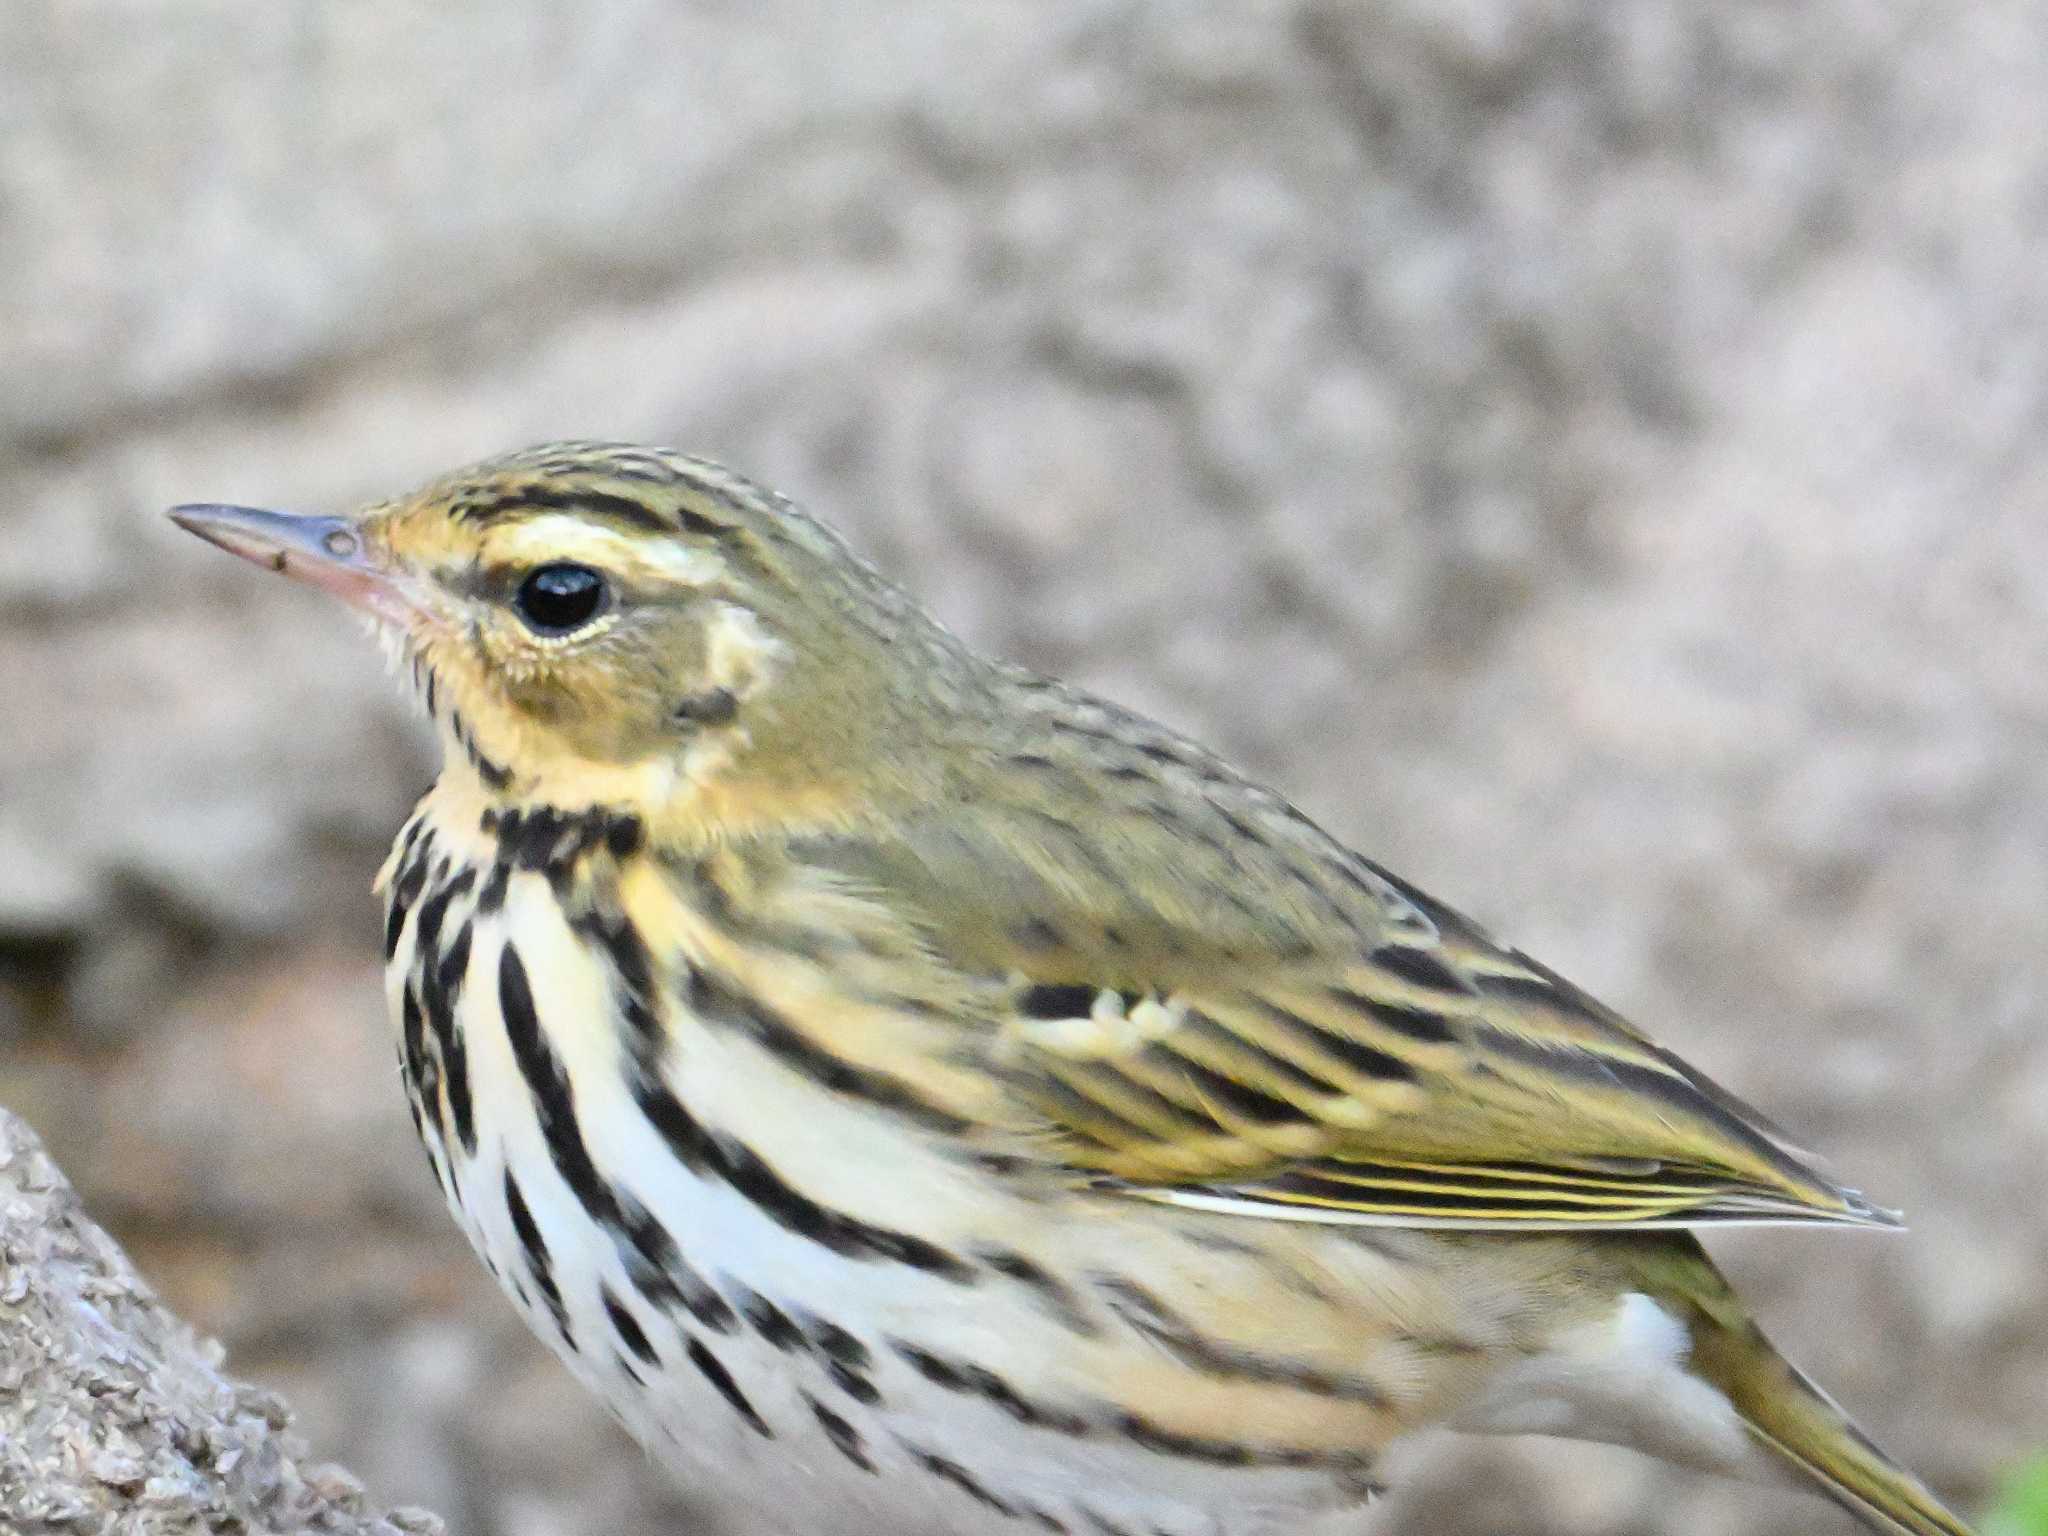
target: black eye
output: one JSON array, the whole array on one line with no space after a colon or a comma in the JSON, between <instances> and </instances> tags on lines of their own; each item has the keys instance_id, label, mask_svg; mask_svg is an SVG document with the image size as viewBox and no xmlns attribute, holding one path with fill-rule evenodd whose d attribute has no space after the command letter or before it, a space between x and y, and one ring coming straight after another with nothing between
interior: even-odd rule
<instances>
[{"instance_id":1,"label":"black eye","mask_svg":"<svg viewBox=\"0 0 2048 1536\"><path fill-rule=\"evenodd\" d=\"M519 587L514 601L523 620L534 632L546 636L561 636L583 627L599 614L606 600L606 583L602 575L587 567L569 563L554 563L537 568L526 577Z\"/></svg>"}]
</instances>

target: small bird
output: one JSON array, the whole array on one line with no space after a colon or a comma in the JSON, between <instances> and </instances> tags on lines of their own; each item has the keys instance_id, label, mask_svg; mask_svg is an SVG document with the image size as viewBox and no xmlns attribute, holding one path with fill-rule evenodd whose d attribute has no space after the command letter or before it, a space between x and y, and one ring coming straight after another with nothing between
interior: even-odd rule
<instances>
[{"instance_id":1,"label":"small bird","mask_svg":"<svg viewBox=\"0 0 2048 1536\"><path fill-rule=\"evenodd\" d=\"M1804 1474L1874 1531L1968 1536L1968 1528L1772 1349L1692 1233L1730 1222L1896 1226L1895 1217L1827 1178L1771 1123L1562 977L1369 859L1190 739L1075 687L975 653L793 503L713 463L658 448L564 441L498 457L346 518L191 504L169 516L213 544L333 592L367 613L437 728L445 763L381 870L388 1001L413 1120L456 1220L532 1327L653 1453L741 1530L967 1536L1256 1536L1371 1498L1386 1447L1421 1426L1605 1440L1732 1475Z\"/></svg>"}]
</instances>

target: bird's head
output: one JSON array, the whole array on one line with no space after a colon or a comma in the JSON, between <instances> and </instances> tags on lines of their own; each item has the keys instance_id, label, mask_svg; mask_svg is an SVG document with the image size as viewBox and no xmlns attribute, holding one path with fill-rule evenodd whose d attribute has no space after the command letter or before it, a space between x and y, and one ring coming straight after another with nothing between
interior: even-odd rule
<instances>
[{"instance_id":1,"label":"bird's head","mask_svg":"<svg viewBox=\"0 0 2048 1536\"><path fill-rule=\"evenodd\" d=\"M561 442L493 459L351 516L297 516L222 505L183 505L169 514L183 527L234 553L337 594L369 616L440 729L450 773L474 775L480 793L507 804L613 805L711 837L767 819L831 823L844 805L895 785L911 793L920 754L904 749L935 719L933 692L957 691L959 647L812 517L718 466L664 450Z\"/></svg>"}]
</instances>

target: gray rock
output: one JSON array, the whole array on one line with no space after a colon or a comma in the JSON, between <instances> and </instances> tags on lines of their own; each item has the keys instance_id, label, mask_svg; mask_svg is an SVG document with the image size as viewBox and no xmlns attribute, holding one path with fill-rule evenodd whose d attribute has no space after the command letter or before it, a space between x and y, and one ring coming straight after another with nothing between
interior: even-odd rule
<instances>
[{"instance_id":1,"label":"gray rock","mask_svg":"<svg viewBox=\"0 0 2048 1536\"><path fill-rule=\"evenodd\" d=\"M0 1525L24 1533L119 1531L136 1536L230 1530L377 1536L399 1529L440 1536L441 1521L416 1509L388 1517L374 1509L359 1481L338 1466L310 1462L280 1398L222 1375L219 1349L167 1312L111 1239L85 1216L75 1195L26 1124L0 1108L0 1433Z\"/></svg>"}]
</instances>

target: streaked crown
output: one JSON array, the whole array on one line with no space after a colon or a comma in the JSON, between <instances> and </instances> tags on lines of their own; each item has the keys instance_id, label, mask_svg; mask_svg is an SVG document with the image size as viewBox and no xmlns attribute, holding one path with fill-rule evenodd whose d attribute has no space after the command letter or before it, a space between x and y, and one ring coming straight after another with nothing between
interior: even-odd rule
<instances>
[{"instance_id":1,"label":"streaked crown","mask_svg":"<svg viewBox=\"0 0 2048 1536\"><path fill-rule=\"evenodd\" d=\"M946 718L945 700L972 694L973 659L826 527L790 503L717 465L673 452L620 444L561 441L490 459L330 525L329 539L354 533L360 589L343 589L373 614L445 737L450 765L467 764L489 796L568 807L604 801L713 838L766 818L830 823L855 799L926 791L929 753L909 749ZM330 546L297 555L302 574L334 587Z\"/></svg>"}]
</instances>

